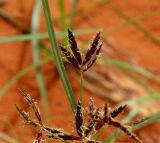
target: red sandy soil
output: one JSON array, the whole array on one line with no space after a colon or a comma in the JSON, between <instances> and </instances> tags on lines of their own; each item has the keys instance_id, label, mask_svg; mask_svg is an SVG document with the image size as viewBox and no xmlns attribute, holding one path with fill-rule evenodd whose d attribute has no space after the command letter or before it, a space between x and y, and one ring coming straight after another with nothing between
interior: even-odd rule
<instances>
[{"instance_id":1,"label":"red sandy soil","mask_svg":"<svg viewBox=\"0 0 160 143\"><path fill-rule=\"evenodd\" d=\"M41 103L38 90L37 89L37 83L35 79L35 71L32 71L12 85L12 86L0 100L0 130L10 135L10 136L18 138L23 143L30 143L34 136L32 129L24 126L22 120L17 113L14 104L18 104L28 111L27 105L17 91L17 87L25 87L31 95L33 97L38 101L41 107ZM160 62L159 58L160 54L160 47L152 42L134 27L130 25L114 32L105 37L105 39L113 39L119 43L124 51L126 51L132 55L132 59L119 49L112 55L115 57L134 62L140 64L139 65L152 71L158 71L160 66ZM63 128L67 131L74 131L73 126L72 114L62 85L57 72L55 65L52 63L43 66L43 71L45 75L46 83L48 91L48 98L50 107L51 123L53 127ZM19 71L32 63L32 52L30 43L26 42L12 42L8 43L0 44L0 68L1 66L0 75L0 88L14 75ZM107 4L97 4L95 0L91 1L87 0L81 0L79 4L80 11L76 17L75 24L75 29L100 28L105 30L124 21L121 18L117 16L108 8ZM126 0L122 1L112 0L112 4L124 12L128 16L137 16L160 8L160 4L158 0L142 0L138 1L134 0ZM7 12L29 28L33 5L34 0L12 0L6 2L6 4L1 8ZM146 127L137 132L139 137L146 143L156 143L160 142L160 135L159 123L154 124ZM145 19L138 22L142 25L158 38L160 35L160 28L159 22L160 16L156 15ZM22 34L20 30L1 18L0 19L0 36L9 35L15 35ZM86 106L90 95L94 98L97 106L101 106L103 102L102 99L84 90L84 93L86 100L84 100ZM59 18L59 14L58 7L56 2L50 1L51 8L54 19ZM79 87L78 82L72 80L72 84L75 95L79 96ZM40 31L45 33L46 29L43 16L41 23ZM128 137L118 140L122 143L135 142ZM71 4L66 1L66 9L70 12ZM61 30L61 26L56 25L56 30ZM42 108L40 108L42 115L43 113ZM4 143L4 141L0 141L0 143ZM8 124L11 123L13 127Z\"/></svg>"}]
</instances>

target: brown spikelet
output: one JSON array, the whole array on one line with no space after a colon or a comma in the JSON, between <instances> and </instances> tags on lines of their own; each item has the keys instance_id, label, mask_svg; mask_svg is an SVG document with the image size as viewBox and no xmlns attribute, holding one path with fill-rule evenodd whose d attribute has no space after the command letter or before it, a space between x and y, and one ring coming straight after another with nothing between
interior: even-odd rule
<instances>
[{"instance_id":1,"label":"brown spikelet","mask_svg":"<svg viewBox=\"0 0 160 143\"><path fill-rule=\"evenodd\" d=\"M35 140L34 139L33 143L42 143L42 132L38 132L40 133L37 133Z\"/></svg>"},{"instance_id":2,"label":"brown spikelet","mask_svg":"<svg viewBox=\"0 0 160 143\"><path fill-rule=\"evenodd\" d=\"M47 132L51 134L57 134L61 133L61 131L57 129L50 128L45 126L43 126L42 130Z\"/></svg>"},{"instance_id":3,"label":"brown spikelet","mask_svg":"<svg viewBox=\"0 0 160 143\"><path fill-rule=\"evenodd\" d=\"M61 50L65 56L72 65L79 70L80 70L79 64L78 63L73 55L71 55L71 53L61 46L60 45Z\"/></svg>"},{"instance_id":4,"label":"brown spikelet","mask_svg":"<svg viewBox=\"0 0 160 143\"><path fill-rule=\"evenodd\" d=\"M122 112L127 106L128 105L122 105L114 109L113 108L113 112L112 110L110 114L113 119L115 117Z\"/></svg>"},{"instance_id":5,"label":"brown spikelet","mask_svg":"<svg viewBox=\"0 0 160 143\"><path fill-rule=\"evenodd\" d=\"M94 126L99 117L99 112L98 111L100 110L96 109L93 111L95 113L90 113L91 117L90 116L90 121L86 129L84 134L86 135L84 136L88 136L89 132L90 133Z\"/></svg>"},{"instance_id":6,"label":"brown spikelet","mask_svg":"<svg viewBox=\"0 0 160 143\"><path fill-rule=\"evenodd\" d=\"M98 33L97 34L92 43L85 56L85 58L83 62L83 66L84 65L88 62L89 62L93 55L97 49L98 44L99 42L100 36L100 32Z\"/></svg>"},{"instance_id":7,"label":"brown spikelet","mask_svg":"<svg viewBox=\"0 0 160 143\"><path fill-rule=\"evenodd\" d=\"M83 67L83 72L87 71L95 62L97 58L96 55L93 60L89 61L87 65Z\"/></svg>"},{"instance_id":8,"label":"brown spikelet","mask_svg":"<svg viewBox=\"0 0 160 143\"><path fill-rule=\"evenodd\" d=\"M47 127L44 126L43 128L43 132L44 130L47 134L45 135L50 138L52 138L64 140L80 140L81 138L80 137L65 133L61 130L55 129L54 129Z\"/></svg>"},{"instance_id":9,"label":"brown spikelet","mask_svg":"<svg viewBox=\"0 0 160 143\"><path fill-rule=\"evenodd\" d=\"M15 104L16 108L25 121L25 124L30 125L36 127L37 127L37 125L32 119L29 114L24 111L16 105Z\"/></svg>"},{"instance_id":10,"label":"brown spikelet","mask_svg":"<svg viewBox=\"0 0 160 143\"><path fill-rule=\"evenodd\" d=\"M82 110L81 103L78 101L76 112L75 118L76 128L78 135L82 136L82 128L81 128L83 123Z\"/></svg>"},{"instance_id":11,"label":"brown spikelet","mask_svg":"<svg viewBox=\"0 0 160 143\"><path fill-rule=\"evenodd\" d=\"M150 118L148 117L144 118L128 123L127 124L127 125L134 126L135 126L148 120Z\"/></svg>"},{"instance_id":12,"label":"brown spikelet","mask_svg":"<svg viewBox=\"0 0 160 143\"><path fill-rule=\"evenodd\" d=\"M80 140L82 138L80 137L68 134L63 134L61 133L57 136L60 138L64 140Z\"/></svg>"},{"instance_id":13,"label":"brown spikelet","mask_svg":"<svg viewBox=\"0 0 160 143\"><path fill-rule=\"evenodd\" d=\"M24 96L24 98L28 101L34 112L36 117L40 124L42 124L42 120L40 115L38 106L37 105L35 101L34 103L34 101L30 96L24 89L18 88L19 91L22 96Z\"/></svg>"},{"instance_id":14,"label":"brown spikelet","mask_svg":"<svg viewBox=\"0 0 160 143\"><path fill-rule=\"evenodd\" d=\"M96 56L98 56L103 44L102 42L99 46L99 47L96 51Z\"/></svg>"},{"instance_id":15,"label":"brown spikelet","mask_svg":"<svg viewBox=\"0 0 160 143\"><path fill-rule=\"evenodd\" d=\"M109 106L110 105L106 104L104 106L104 116L103 114L104 118L108 118L109 114Z\"/></svg>"},{"instance_id":16,"label":"brown spikelet","mask_svg":"<svg viewBox=\"0 0 160 143\"><path fill-rule=\"evenodd\" d=\"M109 106L110 105L106 104L104 106L104 110L103 108L104 111L102 119L98 121L95 127L95 130L98 130L104 126L109 120Z\"/></svg>"},{"instance_id":17,"label":"brown spikelet","mask_svg":"<svg viewBox=\"0 0 160 143\"><path fill-rule=\"evenodd\" d=\"M111 125L120 129L125 133L135 140L140 143L142 143L142 141L132 132L128 129L129 127L124 125L121 123L112 119L111 121L110 119L109 125Z\"/></svg>"},{"instance_id":18,"label":"brown spikelet","mask_svg":"<svg viewBox=\"0 0 160 143\"><path fill-rule=\"evenodd\" d=\"M95 106L92 98L90 98L89 101L89 112L91 113L95 110Z\"/></svg>"},{"instance_id":19,"label":"brown spikelet","mask_svg":"<svg viewBox=\"0 0 160 143\"><path fill-rule=\"evenodd\" d=\"M82 72L84 72L88 70L95 62L98 56L102 46L102 42L100 45L100 32L98 33L97 34L94 39L90 47L85 55L84 61L83 59L82 61L82 57L80 53L80 49L77 46L77 44L74 36L72 32L68 29L68 39L69 37L70 48L72 52L68 51L64 48L61 46L60 45L61 50L69 62L77 69Z\"/></svg>"},{"instance_id":20,"label":"brown spikelet","mask_svg":"<svg viewBox=\"0 0 160 143\"><path fill-rule=\"evenodd\" d=\"M74 56L79 64L81 65L82 64L82 60L81 56L80 51L77 46L77 44L72 32L68 29L68 35L69 39L70 47L74 55Z\"/></svg>"},{"instance_id":21,"label":"brown spikelet","mask_svg":"<svg viewBox=\"0 0 160 143\"><path fill-rule=\"evenodd\" d=\"M119 129L135 140L140 143L142 143L142 142L132 131L132 126L136 125L143 122L149 118L144 118L140 120L132 122L133 123L124 123L120 121L114 119L117 115L121 113L126 107L126 105L120 106L116 108L111 111L108 104L104 104L103 108L102 109L95 107L93 100L93 99L90 98L89 105L89 109L87 108L83 108L80 102L78 100L75 116L75 124L77 132L77 135L72 134L65 132L61 129L51 128L44 125L43 125L37 104L35 102L24 89L20 89L20 92L24 97L32 108L37 119L37 120L31 118L31 116L16 105L17 110L24 119L27 125L30 125L37 129L37 134L35 139L33 143L42 143L42 134L45 134L46 137L56 139L63 142L70 141L74 141L72 140L88 143L100 143L100 141L98 141L96 137L99 130L105 125L110 125ZM86 116L88 117L86 118L82 118Z\"/></svg>"}]
</instances>

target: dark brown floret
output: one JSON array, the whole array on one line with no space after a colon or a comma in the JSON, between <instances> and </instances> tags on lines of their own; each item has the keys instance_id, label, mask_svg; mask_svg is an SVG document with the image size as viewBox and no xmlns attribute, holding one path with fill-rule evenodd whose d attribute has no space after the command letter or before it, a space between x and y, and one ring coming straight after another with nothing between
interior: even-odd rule
<instances>
[{"instance_id":1,"label":"dark brown floret","mask_svg":"<svg viewBox=\"0 0 160 143\"><path fill-rule=\"evenodd\" d=\"M100 32L97 34L92 43L85 56L84 60L82 60L82 56L81 56L79 48L78 49L77 44L74 36L72 32L68 29L68 35L70 46L70 48L72 52L68 51L64 48L61 46L60 45L61 50L70 63L77 69L82 72L84 72L88 70L95 62L97 58L99 53L102 46L102 42L100 45L99 41L100 43Z\"/></svg>"},{"instance_id":2,"label":"dark brown floret","mask_svg":"<svg viewBox=\"0 0 160 143\"><path fill-rule=\"evenodd\" d=\"M48 134L46 136L50 138L52 138L64 140L80 140L81 138L80 137L65 133L60 130L56 129L54 129L47 127L43 127L43 131L44 131Z\"/></svg>"},{"instance_id":3,"label":"dark brown floret","mask_svg":"<svg viewBox=\"0 0 160 143\"><path fill-rule=\"evenodd\" d=\"M60 45L61 50L65 56L72 65L79 70L80 70L79 64L78 63L74 57L75 56L71 55L71 53L61 46Z\"/></svg>"},{"instance_id":4,"label":"dark brown floret","mask_svg":"<svg viewBox=\"0 0 160 143\"><path fill-rule=\"evenodd\" d=\"M76 124L76 128L78 135L82 136L82 127L83 121L82 110L81 103L78 101L76 112L75 119Z\"/></svg>"},{"instance_id":5,"label":"dark brown floret","mask_svg":"<svg viewBox=\"0 0 160 143\"><path fill-rule=\"evenodd\" d=\"M40 133L37 133L37 135L35 139L34 143L42 143L42 132L38 132Z\"/></svg>"},{"instance_id":6,"label":"dark brown floret","mask_svg":"<svg viewBox=\"0 0 160 143\"><path fill-rule=\"evenodd\" d=\"M142 143L142 141L132 132L128 129L128 126L126 126L117 121L116 121L112 119L112 120L109 121L109 125L111 125L120 129L125 133L131 137L135 140L140 143Z\"/></svg>"},{"instance_id":7,"label":"dark brown floret","mask_svg":"<svg viewBox=\"0 0 160 143\"><path fill-rule=\"evenodd\" d=\"M88 62L89 62L92 57L97 49L98 43L99 45L100 36L100 32L98 33L97 34L92 43L85 56L85 58L83 62L83 66L84 65Z\"/></svg>"},{"instance_id":8,"label":"dark brown floret","mask_svg":"<svg viewBox=\"0 0 160 143\"><path fill-rule=\"evenodd\" d=\"M131 130L133 125L136 125L140 123L145 121L147 119L142 119L134 122L130 124L129 123L127 124L120 121L113 119L125 109L126 105L120 106L118 108L114 108L111 112L108 104L105 104L103 108L101 109L95 107L92 99L90 99L89 105L89 109L84 108L83 109L81 104L78 100L77 107L75 117L75 122L77 133L77 135L72 134L64 132L62 129L58 129L47 127L43 125L40 114L38 110L38 106L25 90L20 89L21 95L23 95L28 102L30 106L31 106L38 121L32 119L30 115L21 109L16 105L17 110L24 119L25 120L27 125L30 125L37 129L38 129L37 135L34 141L34 143L41 143L42 141L42 133L46 135L48 138L52 138L57 139L64 142L69 140L72 141L72 140L81 141L87 143L99 143L99 142L95 136L99 129L101 129L105 124L113 126L120 129L122 131L131 137L135 140L140 143L142 143L142 142ZM88 116L87 118L83 118L84 115ZM86 113L88 114L83 114Z\"/></svg>"},{"instance_id":9,"label":"dark brown floret","mask_svg":"<svg viewBox=\"0 0 160 143\"><path fill-rule=\"evenodd\" d=\"M40 115L38 106L37 105L35 101L34 103L34 101L26 91L20 88L18 89L21 95L25 97L24 98L28 101L34 112L36 116L36 117L40 124L42 124L42 120Z\"/></svg>"},{"instance_id":10,"label":"dark brown floret","mask_svg":"<svg viewBox=\"0 0 160 143\"><path fill-rule=\"evenodd\" d=\"M77 44L72 32L68 29L68 35L69 39L70 47L74 55L74 56L79 64L81 65L82 63L82 59L80 54L80 50L78 49Z\"/></svg>"},{"instance_id":11,"label":"dark brown floret","mask_svg":"<svg viewBox=\"0 0 160 143\"><path fill-rule=\"evenodd\" d=\"M122 105L116 108L112 111L111 110L111 114L110 112L112 118L116 117L116 116L122 112L127 106L128 105Z\"/></svg>"}]
</instances>

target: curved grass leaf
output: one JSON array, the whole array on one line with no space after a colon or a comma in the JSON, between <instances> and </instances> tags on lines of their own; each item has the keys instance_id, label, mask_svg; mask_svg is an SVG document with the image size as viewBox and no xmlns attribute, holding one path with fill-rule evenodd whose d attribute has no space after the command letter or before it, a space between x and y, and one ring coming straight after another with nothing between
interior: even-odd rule
<instances>
[{"instance_id":1,"label":"curved grass leaf","mask_svg":"<svg viewBox=\"0 0 160 143\"><path fill-rule=\"evenodd\" d=\"M78 7L78 0L72 0L72 11L70 17L70 28L73 29L74 27L74 19L76 15Z\"/></svg>"}]
</instances>

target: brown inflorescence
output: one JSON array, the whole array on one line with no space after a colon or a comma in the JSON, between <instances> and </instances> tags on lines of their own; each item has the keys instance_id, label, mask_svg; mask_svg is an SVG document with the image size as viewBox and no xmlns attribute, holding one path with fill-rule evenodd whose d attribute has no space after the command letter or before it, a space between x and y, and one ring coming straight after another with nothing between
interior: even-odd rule
<instances>
[{"instance_id":1,"label":"brown inflorescence","mask_svg":"<svg viewBox=\"0 0 160 143\"><path fill-rule=\"evenodd\" d=\"M81 55L80 50L77 46L77 43L74 36L72 32L68 29L68 36L69 40L70 48L72 52L68 51L67 49L62 46L60 46L62 52L66 58L74 67L80 71L84 72L88 70L95 62L100 52L102 46L102 42L100 40L100 32L98 33L97 34L93 40L92 45L91 43L90 47L85 55L84 60Z\"/></svg>"},{"instance_id":2,"label":"brown inflorescence","mask_svg":"<svg viewBox=\"0 0 160 143\"><path fill-rule=\"evenodd\" d=\"M132 123L124 123L120 121L113 119L116 117L126 108L126 105L122 105L115 108L111 110L108 104L104 104L103 108L102 109L98 108L94 105L93 99L90 99L89 104L89 108L83 108L80 102L78 101L76 110L75 115L75 125L77 133L77 135L72 134L65 132L61 129L51 128L44 125L41 118L39 111L39 109L36 103L25 90L20 89L20 92L24 97L27 101L33 110L34 113L37 119L37 121L32 119L31 116L16 105L16 107L18 111L25 121L26 124L32 126L37 129L38 128L37 134L34 143L41 143L42 141L42 134L49 138L57 139L64 142L65 141L74 141L72 140L80 141L84 143L99 143L102 141L98 141L96 135L100 129L106 125L110 125L120 129L121 130L135 140L140 143L142 143L142 142L131 130L133 125L138 124L145 121L147 119L142 119L134 122Z\"/></svg>"}]
</instances>

